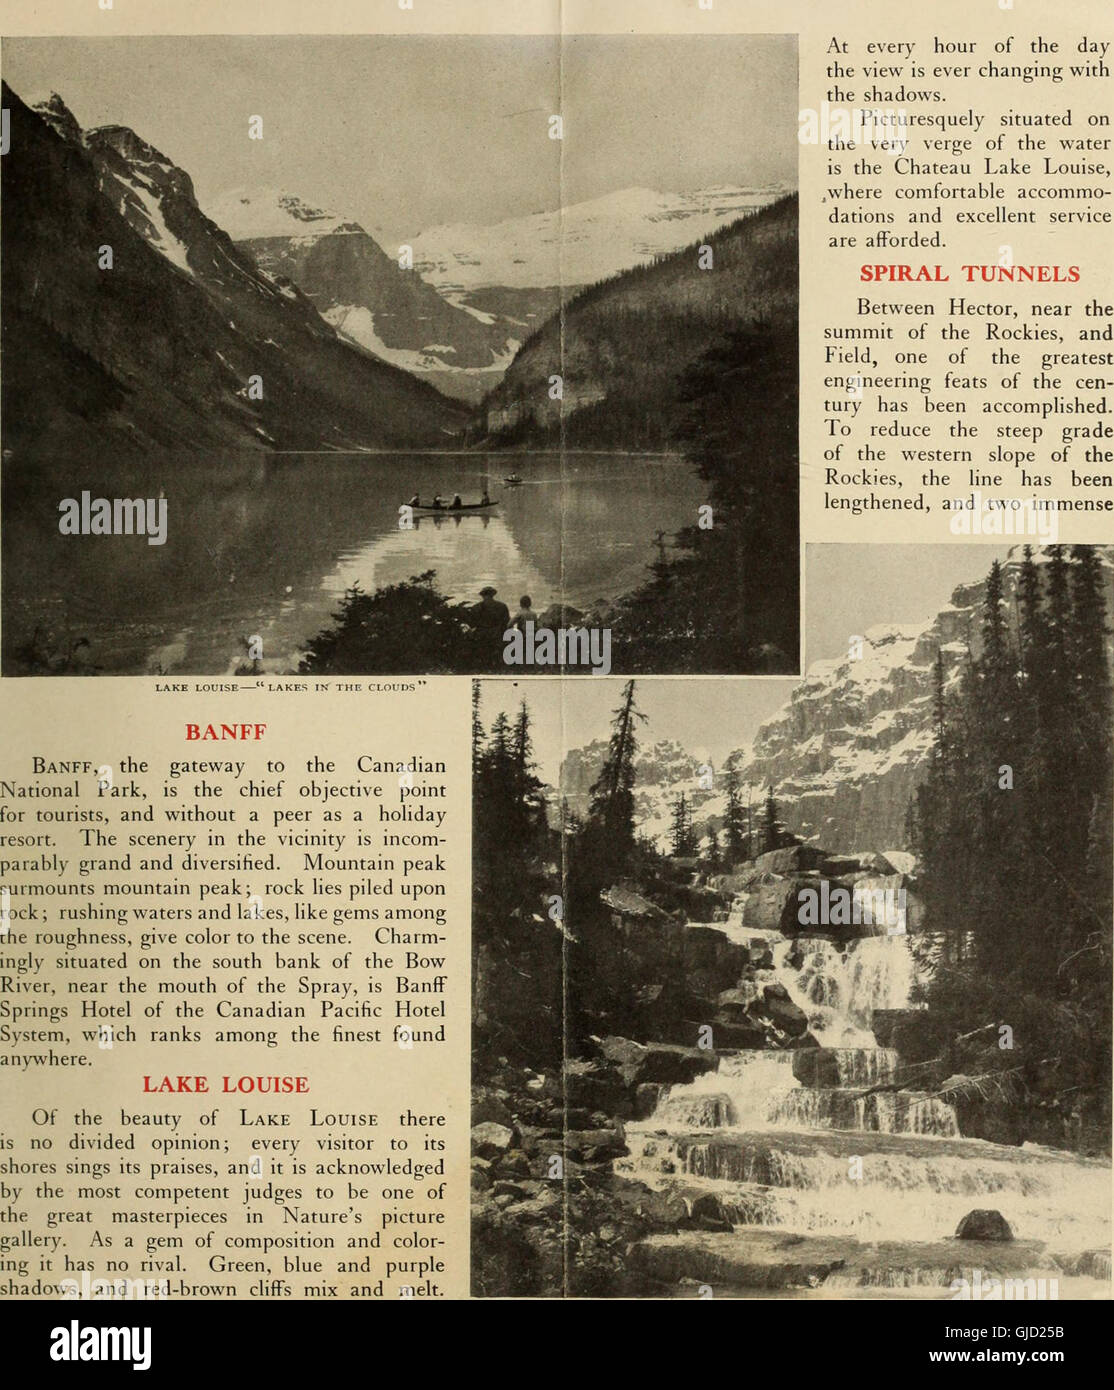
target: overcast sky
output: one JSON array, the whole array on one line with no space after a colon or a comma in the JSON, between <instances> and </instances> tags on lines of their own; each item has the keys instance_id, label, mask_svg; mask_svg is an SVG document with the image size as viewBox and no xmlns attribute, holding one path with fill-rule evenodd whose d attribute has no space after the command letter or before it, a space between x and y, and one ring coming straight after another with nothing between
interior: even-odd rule
<instances>
[{"instance_id":1,"label":"overcast sky","mask_svg":"<svg viewBox=\"0 0 1114 1390\"><path fill-rule=\"evenodd\" d=\"M546 210L634 186L682 192L719 184L797 186L797 57L795 36L574 36L565 39L529 36L407 36L10 39L3 43L3 75L21 98L33 102L57 90L83 127L114 123L129 126L190 174L202 205L235 187L278 187L400 240L441 222L488 221ZM547 117L560 109L566 118L566 139L548 139ZM248 140L248 117L263 116L264 140Z\"/></svg>"}]
</instances>

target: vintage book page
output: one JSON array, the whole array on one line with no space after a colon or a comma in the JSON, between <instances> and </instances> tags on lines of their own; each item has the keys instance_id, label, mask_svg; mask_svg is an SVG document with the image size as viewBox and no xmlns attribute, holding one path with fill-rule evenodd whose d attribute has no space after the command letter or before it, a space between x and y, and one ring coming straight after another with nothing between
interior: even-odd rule
<instances>
[{"instance_id":1,"label":"vintage book page","mask_svg":"<svg viewBox=\"0 0 1114 1390\"><path fill-rule=\"evenodd\" d=\"M3 0L0 225L0 1293L20 1306L31 1365L107 1361L171 1374L195 1353L186 1308L255 1302L330 1329L350 1302L760 1299L789 1338L794 1302L845 1330L879 1302L904 1320L912 1362L1080 1360L1109 1291L1114 480L1110 13L1092 0L824 6L760 0L405 0L207 4Z\"/></svg>"}]
</instances>

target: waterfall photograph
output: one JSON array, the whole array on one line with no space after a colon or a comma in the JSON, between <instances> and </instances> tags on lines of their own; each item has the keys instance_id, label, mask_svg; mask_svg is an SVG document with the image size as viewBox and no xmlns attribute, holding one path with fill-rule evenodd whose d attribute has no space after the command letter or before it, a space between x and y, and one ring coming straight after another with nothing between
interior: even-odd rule
<instances>
[{"instance_id":1,"label":"waterfall photograph","mask_svg":"<svg viewBox=\"0 0 1114 1390\"><path fill-rule=\"evenodd\" d=\"M483 1297L985 1300L1110 1298L1111 887L1114 550L1106 546L813 546L806 552L805 585L826 595L807 625L803 679L474 682L472 1295Z\"/></svg>"},{"instance_id":2,"label":"waterfall photograph","mask_svg":"<svg viewBox=\"0 0 1114 1390\"><path fill-rule=\"evenodd\" d=\"M536 642L527 661L506 645L518 618L544 633L606 633L608 670L769 674L799 672L797 40L793 35L524 34L17 38L4 41L3 273L3 674L8 675L216 675L260 686L269 674L585 674L604 665Z\"/></svg>"}]
</instances>

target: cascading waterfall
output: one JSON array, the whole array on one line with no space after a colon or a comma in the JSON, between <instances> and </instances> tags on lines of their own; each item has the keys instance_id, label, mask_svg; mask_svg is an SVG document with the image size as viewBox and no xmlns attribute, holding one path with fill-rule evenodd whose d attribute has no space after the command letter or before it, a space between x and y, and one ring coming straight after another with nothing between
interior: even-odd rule
<instances>
[{"instance_id":1,"label":"cascading waterfall","mask_svg":"<svg viewBox=\"0 0 1114 1390\"><path fill-rule=\"evenodd\" d=\"M824 1047L876 1050L876 1042L869 1026L875 1009L897 1009L907 1007L914 981L914 964L907 937L876 936L858 939L841 948L823 937L777 941L773 946L773 977L786 988L791 998L809 1015L811 1033Z\"/></svg>"},{"instance_id":2,"label":"cascading waterfall","mask_svg":"<svg viewBox=\"0 0 1114 1390\"><path fill-rule=\"evenodd\" d=\"M651 1118L627 1128L628 1156L616 1168L653 1185L714 1193L721 1213L739 1234L759 1228L851 1237L856 1241L937 1242L951 1239L961 1218L975 1206L1000 1209L1020 1236L1061 1242L1060 1249L1087 1249L1107 1225L1109 1170L1104 1164L1029 1145L1020 1150L960 1137L955 1109L934 1095L893 1088L902 1076L898 1053L878 1046L870 1027L874 1010L908 1007L915 969L908 939L902 935L866 937L841 946L825 938L786 939L775 933L748 931L731 922L733 939L753 942L773 962L753 975L758 985L779 983L810 1019L810 1032L820 1047L719 1052L716 1069L663 1093Z\"/></svg>"}]
</instances>

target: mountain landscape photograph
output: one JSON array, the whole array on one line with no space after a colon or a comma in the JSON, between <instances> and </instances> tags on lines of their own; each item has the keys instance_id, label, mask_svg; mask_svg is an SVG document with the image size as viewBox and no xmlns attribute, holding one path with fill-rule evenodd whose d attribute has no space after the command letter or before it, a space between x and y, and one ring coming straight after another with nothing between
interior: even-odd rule
<instances>
[{"instance_id":1,"label":"mountain landscape photograph","mask_svg":"<svg viewBox=\"0 0 1114 1390\"><path fill-rule=\"evenodd\" d=\"M479 1296L960 1300L1110 1298L1110 1024L1114 554L1109 547L822 545L806 550L806 591L825 595L806 627L807 675L796 681L475 682L473 720L473 1294Z\"/></svg>"},{"instance_id":2,"label":"mountain landscape photograph","mask_svg":"<svg viewBox=\"0 0 1114 1390\"><path fill-rule=\"evenodd\" d=\"M517 609L542 629L607 631L613 670L772 674L799 670L797 354L796 40L791 36L579 36L236 37L3 40L3 102L11 124L2 182L3 671L7 674L321 674L506 671L500 635ZM165 509L165 536L137 535L130 516L142 505ZM59 522L71 502L81 528Z\"/></svg>"}]
</instances>

